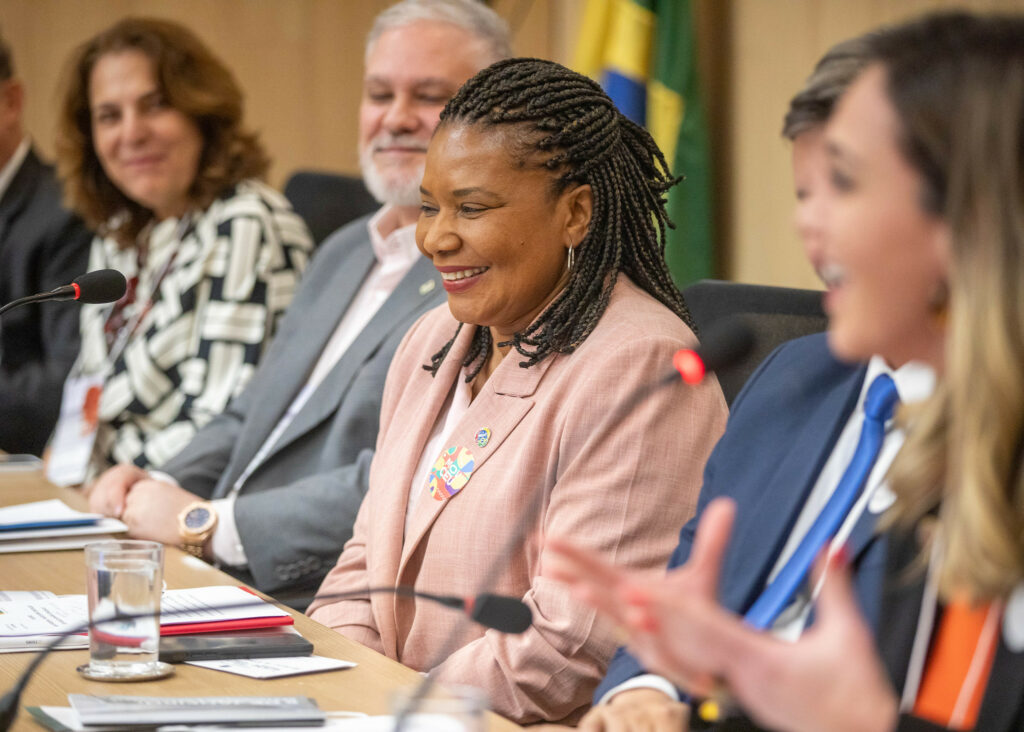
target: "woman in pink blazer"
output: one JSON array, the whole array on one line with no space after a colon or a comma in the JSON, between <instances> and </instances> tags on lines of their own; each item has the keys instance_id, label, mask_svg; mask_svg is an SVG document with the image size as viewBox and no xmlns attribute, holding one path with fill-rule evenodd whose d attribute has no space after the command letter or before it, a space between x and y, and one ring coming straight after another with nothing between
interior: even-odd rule
<instances>
[{"instance_id":1,"label":"woman in pink blazer","mask_svg":"<svg viewBox=\"0 0 1024 732\"><path fill-rule=\"evenodd\" d=\"M546 535L574 536L598 556L632 568L662 569L676 540L676 530L694 511L704 462L722 431L728 410L714 378L700 386L663 389L629 407L637 388L663 377L676 350L696 345L691 318L663 260L664 194L675 181L651 136L622 116L595 82L548 61L515 59L495 64L472 78L448 104L427 153L417 243L442 274L449 304L427 314L407 334L388 376L369 488L351 539L321 588L322 594L404 585L420 591L469 596L486 590L522 598L533 612L533 625L523 635L505 635L470 624L449 609L416 599L369 593L344 601L317 600L309 609L314 618L414 669L433 671L442 684L468 684L484 689L494 710L519 722L576 719L583 711L617 643L612 628L547 577ZM531 528L525 540L508 551L509 539L524 522Z\"/></svg>"}]
</instances>

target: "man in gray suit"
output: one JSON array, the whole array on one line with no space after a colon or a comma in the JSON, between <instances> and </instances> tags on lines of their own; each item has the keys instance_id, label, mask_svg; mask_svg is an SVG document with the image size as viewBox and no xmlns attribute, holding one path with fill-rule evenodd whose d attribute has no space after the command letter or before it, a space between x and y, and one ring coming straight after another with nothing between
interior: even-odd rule
<instances>
[{"instance_id":1,"label":"man in gray suit","mask_svg":"<svg viewBox=\"0 0 1024 732\"><path fill-rule=\"evenodd\" d=\"M68 283L86 270L91 236L80 221L61 205L61 193L52 169L36 156L23 130L24 87L15 76L9 47L0 37L0 305ZM40 455L58 417L63 382L77 355L79 346L78 307L64 303L49 303L23 306L3 316L0 332L0 451Z\"/></svg>"},{"instance_id":2,"label":"man in gray suit","mask_svg":"<svg viewBox=\"0 0 1024 732\"><path fill-rule=\"evenodd\" d=\"M109 469L90 489L91 509L123 518L132 536L179 545L220 565L265 592L280 594L315 590L346 542L367 485L386 371L403 334L419 316L445 299L435 268L416 251L414 232L420 204L419 188L427 145L444 104L463 82L480 69L510 54L507 25L477 0L405 0L379 15L368 37L363 97L360 108L360 162L367 188L385 205L375 215L354 221L328 238L320 247L266 357L247 388L159 473L148 473L127 464Z\"/></svg>"}]
</instances>

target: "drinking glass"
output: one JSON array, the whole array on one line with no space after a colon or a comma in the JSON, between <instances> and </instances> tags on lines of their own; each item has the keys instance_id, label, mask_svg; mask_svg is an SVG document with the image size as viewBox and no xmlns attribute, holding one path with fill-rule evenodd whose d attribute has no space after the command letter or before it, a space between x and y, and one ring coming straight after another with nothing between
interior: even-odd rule
<instances>
[{"instance_id":1,"label":"drinking glass","mask_svg":"<svg viewBox=\"0 0 1024 732\"><path fill-rule=\"evenodd\" d=\"M396 717L405 715L402 725L402 732L485 732L487 703L485 693L477 688L469 686L453 686L445 688L432 685L425 696L416 702L415 709L410 712L409 707L413 696L420 689L406 688L398 689L391 695L391 712Z\"/></svg>"},{"instance_id":2,"label":"drinking glass","mask_svg":"<svg viewBox=\"0 0 1024 732\"><path fill-rule=\"evenodd\" d=\"M167 675L169 666L158 661L160 600L162 588L163 545L157 541L113 540L87 544L85 549L90 627L90 662L79 670L88 678L100 680L139 680Z\"/></svg>"}]
</instances>

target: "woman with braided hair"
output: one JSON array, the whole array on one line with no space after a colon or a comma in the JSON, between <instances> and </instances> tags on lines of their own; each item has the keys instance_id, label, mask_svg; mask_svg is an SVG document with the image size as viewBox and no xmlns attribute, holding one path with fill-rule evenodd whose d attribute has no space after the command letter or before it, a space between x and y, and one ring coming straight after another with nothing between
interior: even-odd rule
<instances>
[{"instance_id":1,"label":"woman with braided hair","mask_svg":"<svg viewBox=\"0 0 1024 732\"><path fill-rule=\"evenodd\" d=\"M519 722L578 719L615 648L613 629L545 577L547 534L574 535L596 554L637 570L663 567L682 521L693 513L703 465L725 424L726 405L715 379L693 389L665 389L630 405L637 388L663 377L675 350L696 344L687 310L670 277L663 258L664 194L675 181L649 134L622 116L596 83L552 62L515 58L495 64L471 79L447 105L428 150L417 236L419 247L441 272L449 303L423 317L408 333L389 371L369 489L351 539L320 591L326 594L382 585L464 596L486 591L521 597L533 611L534 625L523 635L505 635L465 623L452 611L417 600L376 594L341 602L319 601L310 606L314 618L416 669L434 671L441 683L481 686L495 710Z\"/></svg>"}]
</instances>

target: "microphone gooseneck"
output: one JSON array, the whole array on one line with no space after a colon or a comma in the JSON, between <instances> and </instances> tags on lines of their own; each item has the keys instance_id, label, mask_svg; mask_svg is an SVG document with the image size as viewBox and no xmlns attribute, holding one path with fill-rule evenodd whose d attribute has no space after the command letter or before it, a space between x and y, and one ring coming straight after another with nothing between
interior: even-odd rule
<instances>
[{"instance_id":1,"label":"microphone gooseneck","mask_svg":"<svg viewBox=\"0 0 1024 732\"><path fill-rule=\"evenodd\" d=\"M389 594L426 599L456 609L463 610L468 617L481 624L505 633L524 633L532 622L532 611L521 600L512 597L486 593L467 598L451 595L442 595L418 591L408 586L390 587L378 587L346 592L320 594L315 596L293 599L307 603L316 599L329 600L341 600L364 596L368 594ZM106 616L56 634L53 640L40 651L24 670L10 690L0 697L0 730L8 731L16 719L22 694L34 672L46 657L67 637L85 632L98 623L130 621L150 617L153 613L117 613L112 616ZM264 605L267 601L255 596L252 600L222 605L212 609L227 610ZM194 607L184 607L161 613L162 618L193 612Z\"/></svg>"}]
</instances>

